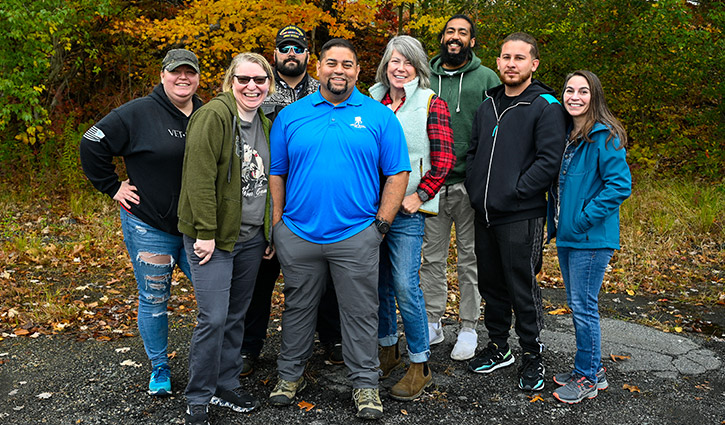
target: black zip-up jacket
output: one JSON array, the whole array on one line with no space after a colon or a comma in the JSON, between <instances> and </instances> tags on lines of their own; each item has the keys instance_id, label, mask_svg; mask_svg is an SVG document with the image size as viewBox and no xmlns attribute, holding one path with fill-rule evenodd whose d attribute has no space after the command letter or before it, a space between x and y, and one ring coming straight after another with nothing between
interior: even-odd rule
<instances>
[{"instance_id":1,"label":"black zip-up jacket","mask_svg":"<svg viewBox=\"0 0 725 425\"><path fill-rule=\"evenodd\" d=\"M487 91L485 100L479 107L474 118L471 145L467 153L465 186L468 192L472 206L483 218L488 226L503 224L545 216L547 206L545 194L558 173L566 141L565 113L561 104L557 101L553 90L537 80L533 81L504 111L498 110L498 99L504 95L505 86L501 85Z\"/></svg>"},{"instance_id":2,"label":"black zip-up jacket","mask_svg":"<svg viewBox=\"0 0 725 425\"><path fill-rule=\"evenodd\" d=\"M123 157L130 183L136 187L140 200L138 205L131 203L129 212L145 223L164 232L180 236L177 226L177 210L186 137L186 127L190 119L172 104L165 93L162 85L158 84L148 96L132 100L113 110L85 133L81 142L80 153L83 170L95 188L113 198L121 185L113 160L115 156ZM193 100L194 112L204 103L195 95Z\"/></svg>"}]
</instances>

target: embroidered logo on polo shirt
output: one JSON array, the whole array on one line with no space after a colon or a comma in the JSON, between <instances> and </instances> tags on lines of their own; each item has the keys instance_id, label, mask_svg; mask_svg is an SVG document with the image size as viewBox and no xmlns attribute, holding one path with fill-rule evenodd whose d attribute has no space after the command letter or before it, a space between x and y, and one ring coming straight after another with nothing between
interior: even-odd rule
<instances>
[{"instance_id":1,"label":"embroidered logo on polo shirt","mask_svg":"<svg viewBox=\"0 0 725 425\"><path fill-rule=\"evenodd\" d=\"M363 125L362 121L362 117L359 116L355 117L355 122L349 125L355 128L360 128L358 129L367 128Z\"/></svg>"}]
</instances>

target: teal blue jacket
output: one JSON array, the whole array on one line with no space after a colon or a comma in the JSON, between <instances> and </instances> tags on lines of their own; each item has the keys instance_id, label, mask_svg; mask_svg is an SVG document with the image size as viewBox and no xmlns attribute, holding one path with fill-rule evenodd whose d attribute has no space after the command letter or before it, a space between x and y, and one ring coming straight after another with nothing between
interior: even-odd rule
<instances>
[{"instance_id":1,"label":"teal blue jacket","mask_svg":"<svg viewBox=\"0 0 725 425\"><path fill-rule=\"evenodd\" d=\"M620 140L614 137L606 142L611 130L603 124L596 123L589 135L592 144L582 140L575 149L568 167L562 167L559 174L559 207L558 226L554 221L557 205L557 191L550 192L548 203L548 241L556 236L558 247L585 249L597 249L602 248L619 249L619 207L631 193L631 173L626 161L626 152L624 148L616 149L620 144Z\"/></svg>"}]
</instances>

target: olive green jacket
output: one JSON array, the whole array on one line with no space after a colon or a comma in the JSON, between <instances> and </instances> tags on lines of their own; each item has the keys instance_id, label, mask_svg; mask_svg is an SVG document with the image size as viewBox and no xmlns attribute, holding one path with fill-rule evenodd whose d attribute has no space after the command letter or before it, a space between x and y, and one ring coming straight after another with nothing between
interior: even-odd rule
<instances>
[{"instance_id":1,"label":"olive green jacket","mask_svg":"<svg viewBox=\"0 0 725 425\"><path fill-rule=\"evenodd\" d=\"M237 122L238 118L236 103L232 92L226 92L217 96L193 114L188 124L182 176L182 183L178 211L179 218L178 227L182 233L196 239L208 240L214 239L216 248L231 252L240 232L243 211L241 179L242 159L236 153L236 140L239 136ZM265 210L264 227L266 239L270 240L271 199L268 190ZM264 115L260 107L258 111L268 144L271 123Z\"/></svg>"}]
</instances>

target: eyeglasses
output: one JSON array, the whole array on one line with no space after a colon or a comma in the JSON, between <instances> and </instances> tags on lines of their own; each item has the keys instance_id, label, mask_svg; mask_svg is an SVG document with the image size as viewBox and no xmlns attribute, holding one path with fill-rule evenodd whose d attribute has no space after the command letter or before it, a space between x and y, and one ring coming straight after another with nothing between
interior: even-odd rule
<instances>
[{"instance_id":1,"label":"eyeglasses","mask_svg":"<svg viewBox=\"0 0 725 425\"><path fill-rule=\"evenodd\" d=\"M256 76L252 77L243 75L233 75L233 77L237 79L237 82L241 85L245 85L249 84L250 81L255 81L253 82L257 85L263 85L269 77L270 76Z\"/></svg>"},{"instance_id":2,"label":"eyeglasses","mask_svg":"<svg viewBox=\"0 0 725 425\"><path fill-rule=\"evenodd\" d=\"M277 49L280 53L284 54L288 54L291 50L293 50L295 54L303 54L307 49L302 48L302 47L295 45L284 45L286 46L278 47Z\"/></svg>"}]
</instances>

